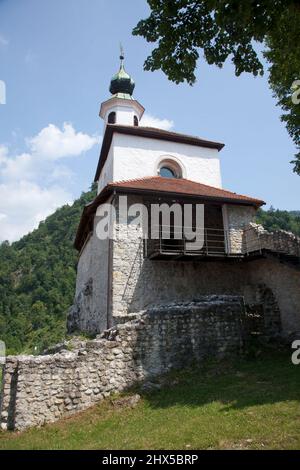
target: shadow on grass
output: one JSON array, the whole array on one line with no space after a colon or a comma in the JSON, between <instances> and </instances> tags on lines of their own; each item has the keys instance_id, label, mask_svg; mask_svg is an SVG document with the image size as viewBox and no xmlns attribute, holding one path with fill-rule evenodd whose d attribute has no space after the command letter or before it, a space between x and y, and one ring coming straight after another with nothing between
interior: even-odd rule
<instances>
[{"instance_id":1,"label":"shadow on grass","mask_svg":"<svg viewBox=\"0 0 300 470\"><path fill-rule=\"evenodd\" d=\"M300 401L300 364L298 367L292 364L289 354L268 354L256 359L215 362L210 361L203 367L191 367L179 372L173 372L161 378L158 384L153 384L162 388L156 391L151 390L142 393L152 408L162 408L173 407L177 405L191 407L199 407L210 403L217 402L223 405L222 412L226 412L232 409L241 409L258 405L273 404L280 402L295 401Z\"/></svg>"}]
</instances>

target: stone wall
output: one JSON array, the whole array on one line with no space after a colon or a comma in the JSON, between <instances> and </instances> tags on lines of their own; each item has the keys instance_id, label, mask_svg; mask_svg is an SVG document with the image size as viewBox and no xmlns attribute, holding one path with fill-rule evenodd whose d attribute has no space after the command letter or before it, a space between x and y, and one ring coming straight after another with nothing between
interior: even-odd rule
<instances>
[{"instance_id":1,"label":"stone wall","mask_svg":"<svg viewBox=\"0 0 300 470\"><path fill-rule=\"evenodd\" d=\"M234 297L205 297L196 302L183 304L158 306L144 313L135 315L133 319L108 330L100 337L95 340L82 343L78 349L50 355L35 357L31 356L7 357L3 377L2 400L0 410L2 428L22 430L30 426L39 426L87 408L113 392L121 391L140 381L146 381L173 368L183 367L195 361L199 362L208 357L223 357L229 354L240 353L243 346L244 334L243 330L244 310L242 299Z\"/></svg>"},{"instance_id":2,"label":"stone wall","mask_svg":"<svg viewBox=\"0 0 300 470\"><path fill-rule=\"evenodd\" d=\"M263 285L271 290L278 305L280 312L283 336L287 338L296 333L300 333L300 272L286 265L282 264L275 259L258 259L245 264L250 277L249 280L251 285Z\"/></svg>"},{"instance_id":3,"label":"stone wall","mask_svg":"<svg viewBox=\"0 0 300 470\"><path fill-rule=\"evenodd\" d=\"M97 236L94 230L84 247L80 255L77 270L76 289L74 303L69 312L67 322L67 329L69 333L76 331L80 331L94 334L104 330L108 327L107 308L108 283L109 281L108 271L109 255L109 240L100 240Z\"/></svg>"},{"instance_id":4,"label":"stone wall","mask_svg":"<svg viewBox=\"0 0 300 470\"><path fill-rule=\"evenodd\" d=\"M249 287L245 290L245 294L244 301L245 299L246 322L246 334L249 335L262 336L266 339L267 338L277 339L282 337L282 330L281 313L275 296L272 290L264 284L253 284L249 293Z\"/></svg>"},{"instance_id":5,"label":"stone wall","mask_svg":"<svg viewBox=\"0 0 300 470\"><path fill-rule=\"evenodd\" d=\"M272 251L276 253L282 253L293 256L300 257L300 238L293 233L281 230L278 230L270 232L266 230L260 225L251 223L245 232L244 239L244 251L248 252L260 250L264 250Z\"/></svg>"},{"instance_id":6,"label":"stone wall","mask_svg":"<svg viewBox=\"0 0 300 470\"><path fill-rule=\"evenodd\" d=\"M255 220L256 213L256 209L252 206L226 205L226 210L225 212L227 220L226 221L225 227L228 231L228 246L228 251L231 253L243 253L244 249L244 231L246 227Z\"/></svg>"}]
</instances>

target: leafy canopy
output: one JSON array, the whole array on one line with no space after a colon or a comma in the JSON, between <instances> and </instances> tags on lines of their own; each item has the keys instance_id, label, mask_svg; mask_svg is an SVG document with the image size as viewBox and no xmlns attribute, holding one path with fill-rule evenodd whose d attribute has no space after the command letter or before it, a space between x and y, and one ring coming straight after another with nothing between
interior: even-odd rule
<instances>
[{"instance_id":1,"label":"leafy canopy","mask_svg":"<svg viewBox=\"0 0 300 470\"><path fill-rule=\"evenodd\" d=\"M151 11L149 18L140 21L134 29L132 34L142 36L149 42L156 42L157 46L145 61L144 68L152 71L161 69L169 79L177 83L185 81L192 85L196 80L195 71L201 49L207 62L222 67L225 61L230 57L235 67L235 72L237 76L244 72L263 75L264 70L255 47L255 43L264 43L266 47L264 54L270 65L269 84L285 114L281 118L286 124L288 131L297 147L300 148L300 104L294 104L291 98L292 92L291 87L295 80L300 79L300 50L299 46L300 28L300 0L248 0L244 1L236 0L148 0ZM293 160L294 171L300 174L300 151Z\"/></svg>"}]
</instances>

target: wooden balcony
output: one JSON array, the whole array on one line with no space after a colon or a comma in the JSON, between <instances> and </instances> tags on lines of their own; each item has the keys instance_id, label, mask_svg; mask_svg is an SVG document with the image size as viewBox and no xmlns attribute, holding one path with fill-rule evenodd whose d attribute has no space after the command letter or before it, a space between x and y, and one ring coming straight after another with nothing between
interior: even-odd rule
<instances>
[{"instance_id":1,"label":"wooden balcony","mask_svg":"<svg viewBox=\"0 0 300 470\"><path fill-rule=\"evenodd\" d=\"M182 232L182 228L177 229L173 227L164 228L160 226L155 233L152 239L145 240L145 256L150 259L155 259L159 260L166 259L190 260L194 261L198 259L224 260L230 258L243 258L243 253L230 253L228 247L230 246L229 239L229 234L225 229L207 228L197 231L197 240L191 241L186 238Z\"/></svg>"}]
</instances>

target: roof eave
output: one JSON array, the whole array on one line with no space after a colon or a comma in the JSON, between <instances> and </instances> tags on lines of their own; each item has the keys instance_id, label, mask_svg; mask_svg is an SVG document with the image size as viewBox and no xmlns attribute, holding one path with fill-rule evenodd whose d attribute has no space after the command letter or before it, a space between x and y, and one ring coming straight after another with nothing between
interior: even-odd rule
<instances>
[{"instance_id":1,"label":"roof eave","mask_svg":"<svg viewBox=\"0 0 300 470\"><path fill-rule=\"evenodd\" d=\"M164 197L167 195L171 197L182 198L186 198L198 200L219 202L232 204L252 206L260 207L266 204L264 201L250 198L248 200L242 199L219 196L211 196L197 195L189 193L178 192L172 191L155 190L140 188L132 188L116 186L110 183L109 187L113 189L117 192L123 193L138 194L149 194L157 196L158 195Z\"/></svg>"},{"instance_id":2,"label":"roof eave","mask_svg":"<svg viewBox=\"0 0 300 470\"><path fill-rule=\"evenodd\" d=\"M181 193L169 191L161 191L155 190L130 188L126 187L120 187L113 184L108 184L96 197L93 201L85 206L83 211L77 231L74 246L79 252L83 245L82 240L84 236L84 230L90 220L89 216L94 214L101 203L105 202L112 193L131 194L148 195L165 197L168 196L174 198L184 198L218 203L238 205L251 206L258 208L266 204L264 201L255 199L251 200L238 199L234 199L223 197L194 195L187 193Z\"/></svg>"},{"instance_id":3,"label":"roof eave","mask_svg":"<svg viewBox=\"0 0 300 470\"><path fill-rule=\"evenodd\" d=\"M113 95L107 100L101 103L99 115L102 118L104 118L107 111L111 106L116 105L120 105L124 106L128 105L135 106L140 118L143 116L145 109L135 98L129 95L126 98L115 95Z\"/></svg>"}]
</instances>

